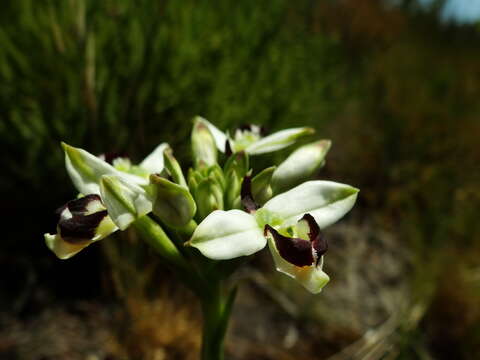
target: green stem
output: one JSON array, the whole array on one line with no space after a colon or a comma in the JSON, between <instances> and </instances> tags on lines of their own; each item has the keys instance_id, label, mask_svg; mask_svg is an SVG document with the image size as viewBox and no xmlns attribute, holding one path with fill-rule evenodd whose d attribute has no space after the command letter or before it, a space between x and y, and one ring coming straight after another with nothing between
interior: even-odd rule
<instances>
[{"instance_id":1,"label":"green stem","mask_svg":"<svg viewBox=\"0 0 480 360\"><path fill-rule=\"evenodd\" d=\"M222 292L220 281L215 281L209 286L202 299L203 328L202 341L202 347L201 360L224 360L224 339L227 328L230 315L236 292L236 288L226 295Z\"/></svg>"}]
</instances>

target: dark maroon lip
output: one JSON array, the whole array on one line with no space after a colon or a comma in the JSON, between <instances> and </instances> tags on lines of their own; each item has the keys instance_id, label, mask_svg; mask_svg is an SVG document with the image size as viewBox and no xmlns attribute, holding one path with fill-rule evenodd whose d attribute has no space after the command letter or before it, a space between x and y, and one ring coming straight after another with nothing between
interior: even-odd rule
<instances>
[{"instance_id":1,"label":"dark maroon lip","mask_svg":"<svg viewBox=\"0 0 480 360\"><path fill-rule=\"evenodd\" d=\"M279 233L274 228L267 224L264 229L265 233L270 233L274 240L278 251L281 257L290 263L298 267L309 266L313 264L315 260L312 251L312 247L310 241L299 238L288 237L284 236Z\"/></svg>"},{"instance_id":2,"label":"dark maroon lip","mask_svg":"<svg viewBox=\"0 0 480 360\"><path fill-rule=\"evenodd\" d=\"M96 230L102 221L108 214L106 210L104 210L88 215L77 215L72 217L68 219L61 219L58 225L61 237L66 241L72 243L81 243L87 240L92 239L95 235Z\"/></svg>"},{"instance_id":3,"label":"dark maroon lip","mask_svg":"<svg viewBox=\"0 0 480 360\"><path fill-rule=\"evenodd\" d=\"M271 226L267 224L264 229L264 235L267 236L269 232L274 240L277 249L281 257L292 264L299 267L310 266L314 264L318 266L321 256L327 252L328 245L318 225L312 215L308 214L305 214L300 221L306 221L309 227L308 240L300 238L288 237L281 234Z\"/></svg>"},{"instance_id":4,"label":"dark maroon lip","mask_svg":"<svg viewBox=\"0 0 480 360\"><path fill-rule=\"evenodd\" d=\"M88 205L93 202L101 202L101 197L95 194L91 194L84 197L70 201L64 206L57 210L57 214L59 215L58 228L60 235L65 241L75 244L82 243L94 237L97 229L101 222L108 214L107 210L101 210L87 215ZM68 210L71 214L70 218L63 217L62 213Z\"/></svg>"},{"instance_id":5,"label":"dark maroon lip","mask_svg":"<svg viewBox=\"0 0 480 360\"><path fill-rule=\"evenodd\" d=\"M316 256L317 260L316 266L317 265L321 257L327 252L328 248L328 244L319 227L312 215L308 213L304 215L300 221L307 221L309 228L309 232L308 234L312 247L315 251Z\"/></svg>"}]
</instances>

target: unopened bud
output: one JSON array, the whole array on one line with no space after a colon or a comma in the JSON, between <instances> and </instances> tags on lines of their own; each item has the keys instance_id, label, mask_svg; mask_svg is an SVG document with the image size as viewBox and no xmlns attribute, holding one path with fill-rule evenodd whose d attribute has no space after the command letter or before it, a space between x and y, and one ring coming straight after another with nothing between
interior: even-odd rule
<instances>
[{"instance_id":1,"label":"unopened bud","mask_svg":"<svg viewBox=\"0 0 480 360\"><path fill-rule=\"evenodd\" d=\"M325 163L325 157L331 145L331 140L321 140L303 146L294 151L286 160L282 162L274 172L272 178L272 187L275 194L283 192L298 185L303 182L312 178L316 173Z\"/></svg>"},{"instance_id":2,"label":"unopened bud","mask_svg":"<svg viewBox=\"0 0 480 360\"><path fill-rule=\"evenodd\" d=\"M183 227L192 219L196 212L196 205L192 196L186 187L174 183L166 179L154 174L150 176L151 185L152 183L154 190L153 213L157 216L166 224L173 227Z\"/></svg>"},{"instance_id":3,"label":"unopened bud","mask_svg":"<svg viewBox=\"0 0 480 360\"><path fill-rule=\"evenodd\" d=\"M202 118L197 116L194 120L194 124L191 136L193 157L194 157L196 167L207 166L213 165L217 163L217 148L215 140L208 127L204 122Z\"/></svg>"}]
</instances>

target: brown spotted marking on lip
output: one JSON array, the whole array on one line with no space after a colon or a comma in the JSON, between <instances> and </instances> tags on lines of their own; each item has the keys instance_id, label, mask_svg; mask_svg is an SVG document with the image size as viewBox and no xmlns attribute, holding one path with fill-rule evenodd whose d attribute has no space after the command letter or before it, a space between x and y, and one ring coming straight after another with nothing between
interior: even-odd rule
<instances>
[{"instance_id":1,"label":"brown spotted marking on lip","mask_svg":"<svg viewBox=\"0 0 480 360\"><path fill-rule=\"evenodd\" d=\"M241 187L241 200L242 204L247 212L251 213L256 211L257 209L258 211L259 206L255 201L252 194L251 185L251 176L247 175L243 178L243 181Z\"/></svg>"}]
</instances>

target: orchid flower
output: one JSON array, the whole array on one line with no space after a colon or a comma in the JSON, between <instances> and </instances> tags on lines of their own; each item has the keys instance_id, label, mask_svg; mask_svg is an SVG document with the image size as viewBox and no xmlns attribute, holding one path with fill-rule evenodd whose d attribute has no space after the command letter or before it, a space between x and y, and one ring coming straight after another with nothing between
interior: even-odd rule
<instances>
[{"instance_id":1,"label":"orchid flower","mask_svg":"<svg viewBox=\"0 0 480 360\"><path fill-rule=\"evenodd\" d=\"M320 231L339 220L353 207L359 190L348 185L327 181L309 181L270 199L259 209L250 193L250 179L245 177L242 187L242 201L246 210L214 211L199 224L188 243L199 250L206 257L216 260L227 260L242 256L248 256L261 250L268 244L277 270L295 279L312 293L318 293L329 280L328 275L323 272L323 255L328 248Z\"/></svg>"},{"instance_id":2,"label":"orchid flower","mask_svg":"<svg viewBox=\"0 0 480 360\"><path fill-rule=\"evenodd\" d=\"M224 153L244 151L251 155L257 155L276 151L292 145L300 138L314 133L314 129L307 127L292 128L279 131L264 137L264 131L261 126L253 125L246 125L239 128L234 132L233 136L223 132L205 119L197 116L195 120L196 125L201 124L207 127L211 134L218 150Z\"/></svg>"},{"instance_id":3,"label":"orchid flower","mask_svg":"<svg viewBox=\"0 0 480 360\"><path fill-rule=\"evenodd\" d=\"M90 244L106 237L118 229L124 230L136 219L152 211L154 199L149 179L150 174L161 173L164 169L164 153L168 148L168 144L162 143L138 165L132 165L128 159L120 157L114 158L111 165L103 159L81 149L62 143L65 153L65 161L68 174L79 193L86 196L69 202L59 210L59 220L57 226L57 234L44 234L47 246L61 259L66 259L74 255Z\"/></svg>"}]
</instances>

